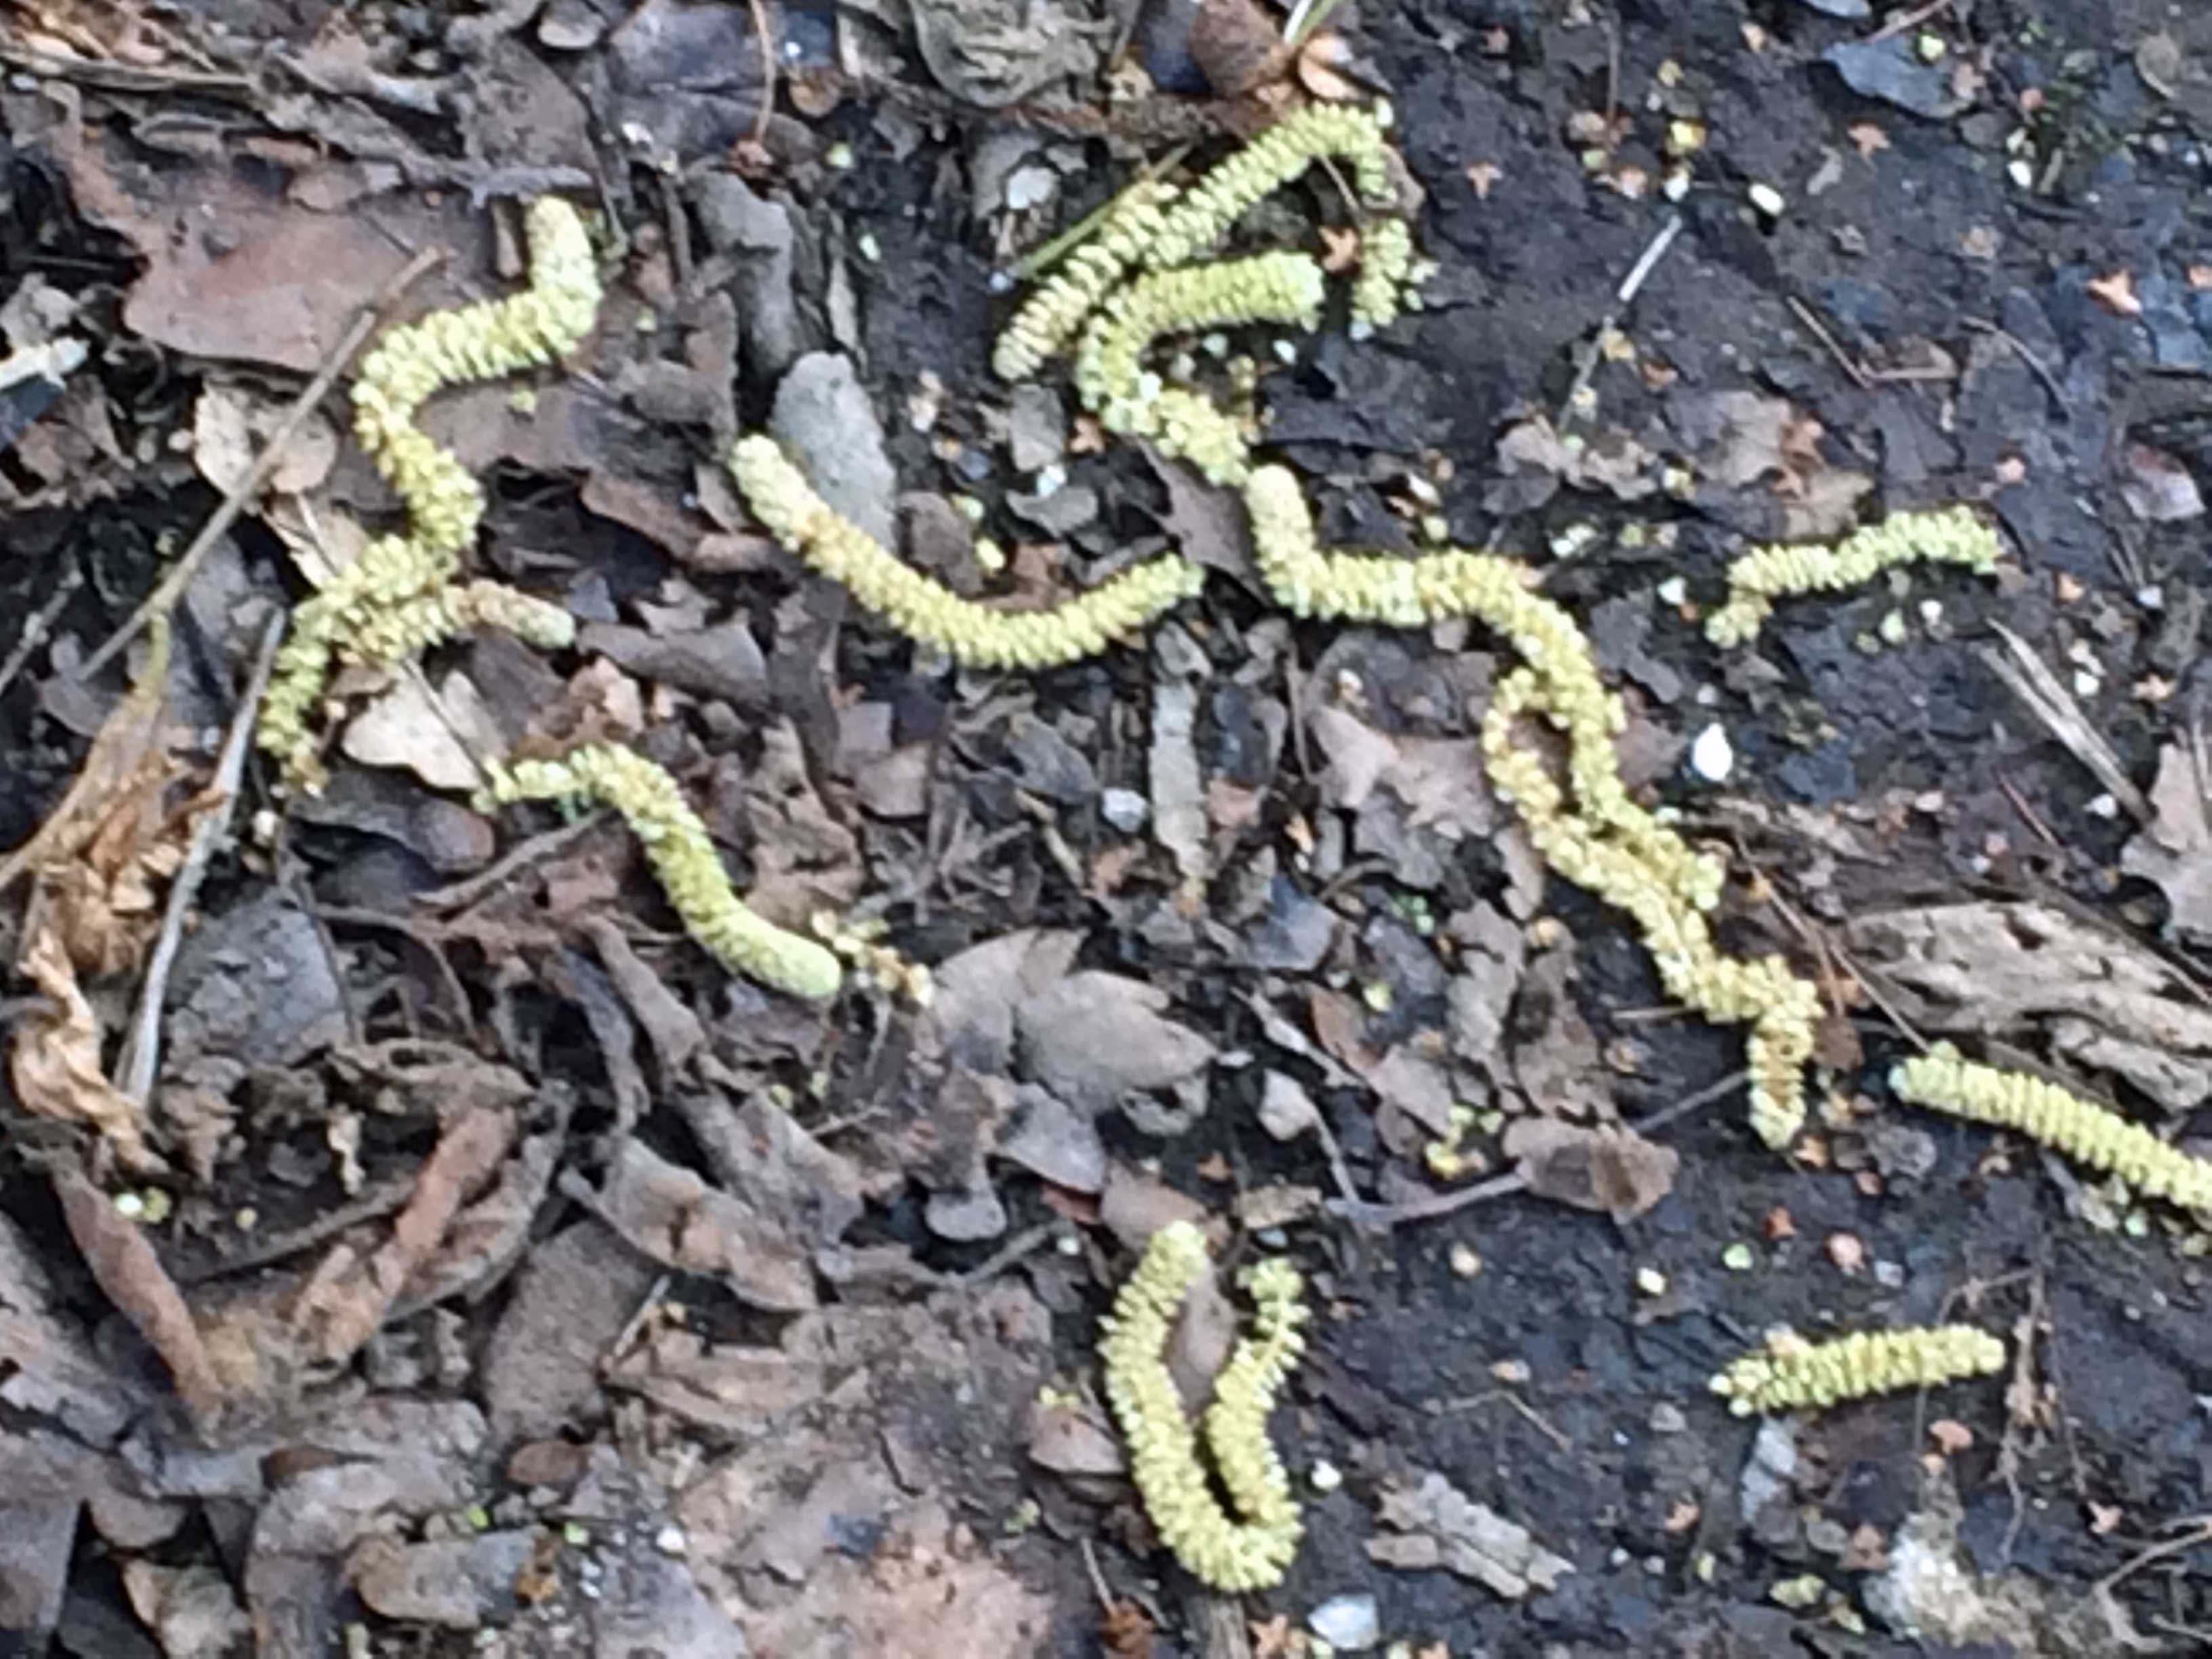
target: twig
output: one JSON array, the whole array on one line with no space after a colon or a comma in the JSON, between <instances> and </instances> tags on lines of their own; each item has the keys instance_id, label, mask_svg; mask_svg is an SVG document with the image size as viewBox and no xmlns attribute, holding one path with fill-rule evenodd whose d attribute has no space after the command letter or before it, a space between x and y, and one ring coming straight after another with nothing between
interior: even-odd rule
<instances>
[{"instance_id":1,"label":"twig","mask_svg":"<svg viewBox=\"0 0 2212 1659\"><path fill-rule=\"evenodd\" d=\"M1824 344L1838 363L1861 390L1870 389L1874 380L1866 367L1846 352L1806 303L1795 295L1790 295L1785 301L1796 317Z\"/></svg>"},{"instance_id":2,"label":"twig","mask_svg":"<svg viewBox=\"0 0 2212 1659\"><path fill-rule=\"evenodd\" d=\"M2099 1594L2108 1594L2122 1581L2153 1563L2212 1542L2212 1516L2201 1515L2182 1518L2167 1523L2167 1529L2189 1528L2177 1536L2148 1547L2094 1585Z\"/></svg>"},{"instance_id":3,"label":"twig","mask_svg":"<svg viewBox=\"0 0 2212 1659\"><path fill-rule=\"evenodd\" d=\"M2005 343L2017 354L2042 383L2057 409L2062 412L2071 412L2069 402L2052 370L2017 337L1995 323L1975 318L1964 318L1961 324L1967 328L1991 335Z\"/></svg>"},{"instance_id":4,"label":"twig","mask_svg":"<svg viewBox=\"0 0 2212 1659\"><path fill-rule=\"evenodd\" d=\"M73 564L67 569L46 603L26 622L17 643L4 663L0 665L0 694L6 690L44 640L55 620L82 583L82 571Z\"/></svg>"},{"instance_id":5,"label":"twig","mask_svg":"<svg viewBox=\"0 0 2212 1659\"><path fill-rule=\"evenodd\" d=\"M75 81L111 91L154 93L186 91L250 97L255 90L252 79L240 75L170 70L108 62L9 44L0 46L0 60L33 74Z\"/></svg>"},{"instance_id":6,"label":"twig","mask_svg":"<svg viewBox=\"0 0 2212 1659\"><path fill-rule=\"evenodd\" d=\"M281 610L268 622L247 682L242 691L211 783L215 800L198 817L186 857L170 885L161 933L149 962L134 1023L116 1062L116 1087L133 1103L143 1106L151 1092L160 1058L161 1030L167 982L182 939L185 918L196 897L216 847L228 830L238 799L253 728L273 667L285 620Z\"/></svg>"},{"instance_id":7,"label":"twig","mask_svg":"<svg viewBox=\"0 0 2212 1659\"><path fill-rule=\"evenodd\" d=\"M750 0L750 12L762 61L763 82L750 142L757 147L763 145L773 116L779 77L779 65L764 0Z\"/></svg>"},{"instance_id":8,"label":"twig","mask_svg":"<svg viewBox=\"0 0 2212 1659\"><path fill-rule=\"evenodd\" d=\"M1317 33L1340 3L1340 0L1300 0L1286 21L1284 38L1285 46L1295 51Z\"/></svg>"},{"instance_id":9,"label":"twig","mask_svg":"<svg viewBox=\"0 0 2212 1659\"><path fill-rule=\"evenodd\" d=\"M447 886L414 896L414 904L439 913L465 910L508 881L520 869L560 852L605 821L609 814L594 811L571 823L534 836L520 843L486 870Z\"/></svg>"},{"instance_id":10,"label":"twig","mask_svg":"<svg viewBox=\"0 0 2212 1659\"><path fill-rule=\"evenodd\" d=\"M1552 1423L1512 1390L1500 1388L1481 1395L1446 1401L1438 1408L1440 1413L1470 1411L1497 1401L1503 1401L1510 1406L1564 1453L1571 1453L1575 1447L1571 1437Z\"/></svg>"},{"instance_id":11,"label":"twig","mask_svg":"<svg viewBox=\"0 0 2212 1659\"><path fill-rule=\"evenodd\" d=\"M1018 260L1010 273L1017 283L1034 281L1093 234L1129 186L1125 186L1090 213ZM1158 161L1140 170L1131 180L1132 185L1161 177L1178 165L1193 146L1188 143L1175 148Z\"/></svg>"},{"instance_id":12,"label":"twig","mask_svg":"<svg viewBox=\"0 0 2212 1659\"><path fill-rule=\"evenodd\" d=\"M1391 1205L1334 1198L1325 1205L1329 1214L1358 1226L1386 1230L1403 1223L1449 1215L1496 1198L1526 1190L1528 1182L1516 1170L1472 1186L1442 1194L1426 1194Z\"/></svg>"},{"instance_id":13,"label":"twig","mask_svg":"<svg viewBox=\"0 0 2212 1659\"><path fill-rule=\"evenodd\" d=\"M2036 836L2053 850L2064 851L2063 845L2012 782L2008 775L1999 772L1996 778L1999 787L2014 809Z\"/></svg>"},{"instance_id":14,"label":"twig","mask_svg":"<svg viewBox=\"0 0 2212 1659\"><path fill-rule=\"evenodd\" d=\"M1674 212L1656 234L1618 288L1613 301L1602 317L1595 335L1585 346L1575 380L1559 409L1554 425L1564 427L1571 417L1577 401L1590 383L1602 358L1605 338L1616 328L1620 317L1633 301L1640 289L1684 227L1683 216Z\"/></svg>"},{"instance_id":15,"label":"twig","mask_svg":"<svg viewBox=\"0 0 2212 1659\"><path fill-rule=\"evenodd\" d=\"M1925 4L1910 12L1896 15L1889 19L1869 38L1869 41L1883 40L1917 27L1922 23L1949 9L1954 0L1929 0L1929 3Z\"/></svg>"},{"instance_id":16,"label":"twig","mask_svg":"<svg viewBox=\"0 0 2212 1659\"><path fill-rule=\"evenodd\" d=\"M1980 653L1986 663L2105 787L2113 798L2140 822L2149 823L2154 816L2148 801L2128 777L2114 751L2083 715L2072 696L2040 657L2019 635L1994 621L1991 626L2003 640L2015 661L1984 647Z\"/></svg>"},{"instance_id":17,"label":"twig","mask_svg":"<svg viewBox=\"0 0 2212 1659\"><path fill-rule=\"evenodd\" d=\"M1739 1069L1710 1085L1627 1125L1632 1133L1645 1137L1699 1109L1723 1099L1747 1081L1751 1074L1747 1069Z\"/></svg>"},{"instance_id":18,"label":"twig","mask_svg":"<svg viewBox=\"0 0 2212 1659\"><path fill-rule=\"evenodd\" d=\"M408 262L360 315L310 382L296 398L248 471L236 483L149 598L82 665L77 676L87 680L109 663L155 616L168 614L190 583L201 560L258 494L276 470L290 440L378 326L385 309L443 257L439 250L423 250Z\"/></svg>"}]
</instances>

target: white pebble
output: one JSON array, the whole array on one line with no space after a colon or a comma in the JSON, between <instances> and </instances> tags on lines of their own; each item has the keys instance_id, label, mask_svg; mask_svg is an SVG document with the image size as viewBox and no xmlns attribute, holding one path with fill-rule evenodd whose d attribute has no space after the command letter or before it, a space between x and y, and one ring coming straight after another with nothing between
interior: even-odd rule
<instances>
[{"instance_id":1,"label":"white pebble","mask_svg":"<svg viewBox=\"0 0 2212 1659\"><path fill-rule=\"evenodd\" d=\"M1371 1649L1380 1639L1379 1608L1376 1596L1369 1592L1336 1595L1313 1609L1307 1622L1314 1634L1340 1651L1356 1652Z\"/></svg>"},{"instance_id":2,"label":"white pebble","mask_svg":"<svg viewBox=\"0 0 2212 1659\"><path fill-rule=\"evenodd\" d=\"M1680 575L1668 578L1659 584L1656 589L1657 597L1666 605L1679 607L1686 602L1687 596L1686 580Z\"/></svg>"},{"instance_id":3,"label":"white pebble","mask_svg":"<svg viewBox=\"0 0 2212 1659\"><path fill-rule=\"evenodd\" d=\"M1761 214L1769 217L1778 217L1785 211L1786 201L1781 192L1771 185L1762 183L1754 183L1748 188L1747 197L1754 209Z\"/></svg>"},{"instance_id":4,"label":"white pebble","mask_svg":"<svg viewBox=\"0 0 2212 1659\"><path fill-rule=\"evenodd\" d=\"M2120 809L2116 799L2111 793L2102 793L2087 803L2087 810L2093 815L2107 819L2112 819L2118 817Z\"/></svg>"},{"instance_id":5,"label":"white pebble","mask_svg":"<svg viewBox=\"0 0 2212 1659\"><path fill-rule=\"evenodd\" d=\"M1715 783L1725 781L1732 771L1735 758L1732 747L1724 729L1717 721L1704 728L1693 741L1690 755L1690 768L1700 777Z\"/></svg>"}]
</instances>

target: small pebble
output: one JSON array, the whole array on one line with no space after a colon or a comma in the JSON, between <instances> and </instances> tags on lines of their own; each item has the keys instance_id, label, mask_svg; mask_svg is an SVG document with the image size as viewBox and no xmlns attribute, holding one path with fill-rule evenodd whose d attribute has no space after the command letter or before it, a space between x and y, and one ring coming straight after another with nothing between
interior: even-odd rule
<instances>
[{"instance_id":1,"label":"small pebble","mask_svg":"<svg viewBox=\"0 0 2212 1659\"><path fill-rule=\"evenodd\" d=\"M1310 1472L1309 1478L1313 1489L1319 1493L1334 1492L1341 1486L1343 1479L1341 1472L1332 1462L1323 1460L1316 1462Z\"/></svg>"},{"instance_id":2,"label":"small pebble","mask_svg":"<svg viewBox=\"0 0 2212 1659\"><path fill-rule=\"evenodd\" d=\"M1463 1279L1471 1279L1480 1274L1483 1267L1482 1258L1473 1248L1463 1243L1457 1243L1452 1247L1449 1255L1449 1265L1454 1273Z\"/></svg>"},{"instance_id":3,"label":"small pebble","mask_svg":"<svg viewBox=\"0 0 2212 1659\"><path fill-rule=\"evenodd\" d=\"M1729 1244L1723 1251L1721 1260L1725 1267L1733 1272L1749 1272L1756 1263L1753 1249L1748 1243L1739 1241Z\"/></svg>"},{"instance_id":4,"label":"small pebble","mask_svg":"<svg viewBox=\"0 0 2212 1659\"><path fill-rule=\"evenodd\" d=\"M1660 1297L1666 1293L1668 1283L1666 1275L1656 1268L1647 1266L1638 1270L1635 1278L1635 1285L1638 1292L1648 1297Z\"/></svg>"},{"instance_id":5,"label":"small pebble","mask_svg":"<svg viewBox=\"0 0 2212 1659\"><path fill-rule=\"evenodd\" d=\"M1687 1419L1681 1408L1671 1402L1660 1401L1652 1407L1648 1421L1650 1428L1656 1434L1676 1434L1683 1432L1687 1429Z\"/></svg>"},{"instance_id":6,"label":"small pebble","mask_svg":"<svg viewBox=\"0 0 2212 1659\"><path fill-rule=\"evenodd\" d=\"M1733 750L1723 727L1717 722L1707 725L1692 742L1690 757L1691 769L1700 777L1715 783L1724 781L1730 775L1734 763Z\"/></svg>"},{"instance_id":7,"label":"small pebble","mask_svg":"<svg viewBox=\"0 0 2212 1659\"><path fill-rule=\"evenodd\" d=\"M683 1528L672 1523L663 1527L655 1536L655 1547L665 1555L679 1558L684 1555L688 1547L688 1540Z\"/></svg>"},{"instance_id":8,"label":"small pebble","mask_svg":"<svg viewBox=\"0 0 2212 1659\"><path fill-rule=\"evenodd\" d=\"M1370 1593L1352 1593L1334 1596L1314 1609L1307 1622L1313 1633L1337 1650L1357 1653L1373 1648L1380 1639L1379 1608L1376 1596Z\"/></svg>"},{"instance_id":9,"label":"small pebble","mask_svg":"<svg viewBox=\"0 0 2212 1659\"><path fill-rule=\"evenodd\" d=\"M1763 183L1753 183L1747 191L1747 197L1754 209L1763 216L1778 219L1785 210L1786 202L1782 193L1772 186Z\"/></svg>"}]
</instances>

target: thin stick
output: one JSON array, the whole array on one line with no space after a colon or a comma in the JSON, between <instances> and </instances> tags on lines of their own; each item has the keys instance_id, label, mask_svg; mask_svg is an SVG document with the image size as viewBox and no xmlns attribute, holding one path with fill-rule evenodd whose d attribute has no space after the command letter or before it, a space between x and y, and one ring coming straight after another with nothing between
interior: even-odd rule
<instances>
[{"instance_id":1,"label":"thin stick","mask_svg":"<svg viewBox=\"0 0 2212 1659\"><path fill-rule=\"evenodd\" d=\"M2042 383L2057 409L2063 413L2069 410L2069 402L2052 370L2017 337L1996 324L1978 318L1963 318L1960 322L1967 328L1987 333L2004 342L2017 354Z\"/></svg>"},{"instance_id":2,"label":"thin stick","mask_svg":"<svg viewBox=\"0 0 2212 1659\"><path fill-rule=\"evenodd\" d=\"M82 571L73 564L65 573L46 605L27 620L17 643L4 664L0 664L0 693L6 690L44 640L55 620L82 583Z\"/></svg>"},{"instance_id":3,"label":"thin stick","mask_svg":"<svg viewBox=\"0 0 2212 1659\"><path fill-rule=\"evenodd\" d=\"M750 0L750 11L762 61L763 81L750 142L756 146L763 145L771 122L778 84L778 63L764 0Z\"/></svg>"},{"instance_id":4,"label":"thin stick","mask_svg":"<svg viewBox=\"0 0 2212 1659\"><path fill-rule=\"evenodd\" d=\"M1873 380L1865 367L1847 354L1808 306L1795 295L1789 295L1786 302L1794 313L1820 341L1853 382L1862 390L1870 389Z\"/></svg>"},{"instance_id":5,"label":"thin stick","mask_svg":"<svg viewBox=\"0 0 2212 1659\"><path fill-rule=\"evenodd\" d=\"M2036 652L2017 635L1997 622L1990 624L2005 642L2014 660L1984 647L1980 653L1985 662L2094 775L2121 805L2140 822L2148 823L2154 815L2148 801L2125 773L2115 752L2082 714L2072 695Z\"/></svg>"},{"instance_id":6,"label":"thin stick","mask_svg":"<svg viewBox=\"0 0 2212 1659\"><path fill-rule=\"evenodd\" d=\"M316 374L289 406L283 419L244 477L238 482L154 591L130 617L79 669L77 678L88 680L121 652L155 617L168 614L190 583L202 559L263 489L278 465L287 445L378 326L386 308L444 256L439 250L425 250L413 257L366 307Z\"/></svg>"},{"instance_id":7,"label":"thin stick","mask_svg":"<svg viewBox=\"0 0 2212 1659\"><path fill-rule=\"evenodd\" d=\"M1603 341L1616 327L1620 317L1633 301L1640 289L1684 227L1683 216L1674 212L1646 247L1618 289L1613 302L1602 317L1595 334L1586 347L1575 380L1559 408L1554 425L1564 426L1572 416L1577 400L1594 377L1603 354Z\"/></svg>"},{"instance_id":8,"label":"thin stick","mask_svg":"<svg viewBox=\"0 0 2212 1659\"><path fill-rule=\"evenodd\" d=\"M143 983L134 1025L116 1062L116 1087L136 1104L146 1104L159 1066L161 1019L168 980L182 940L185 921L199 889L216 846L228 830L239 795L252 735L283 632L284 617L280 610L267 623L248 683L241 693L212 782L216 799L198 818L186 857L170 886L161 932Z\"/></svg>"}]
</instances>

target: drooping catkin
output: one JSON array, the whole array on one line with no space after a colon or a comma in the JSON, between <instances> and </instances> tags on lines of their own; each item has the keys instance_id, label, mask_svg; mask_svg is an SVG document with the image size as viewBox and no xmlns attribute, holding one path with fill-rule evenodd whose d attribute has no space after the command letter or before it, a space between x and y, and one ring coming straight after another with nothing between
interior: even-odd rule
<instances>
[{"instance_id":1,"label":"drooping catkin","mask_svg":"<svg viewBox=\"0 0 2212 1659\"><path fill-rule=\"evenodd\" d=\"M1890 1085L1900 1098L1917 1105L2027 1135L2090 1169L2118 1177L2135 1190L2197 1212L2212 1212L2212 1162L2182 1152L2138 1125L2039 1077L1967 1060L1950 1044L1938 1044L1931 1052L1901 1061L1889 1072Z\"/></svg>"},{"instance_id":2,"label":"drooping catkin","mask_svg":"<svg viewBox=\"0 0 2212 1659\"><path fill-rule=\"evenodd\" d=\"M1280 1581L1296 1554L1304 1525L1288 1475L1266 1433L1275 1395L1303 1350L1305 1308L1299 1276L1286 1262L1272 1259L1246 1272L1242 1281L1255 1303L1254 1323L1214 1382L1214 1396L1203 1418L1206 1447L1235 1513L1216 1498L1199 1453L1199 1432L1186 1413L1164 1357L1170 1334L1181 1304L1210 1264L1203 1236L1193 1224L1177 1220L1157 1231L1103 1322L1099 1349L1108 1399L1127 1440L1133 1478L1159 1535L1188 1571L1212 1588L1229 1593L1267 1588Z\"/></svg>"},{"instance_id":3,"label":"drooping catkin","mask_svg":"<svg viewBox=\"0 0 2212 1659\"><path fill-rule=\"evenodd\" d=\"M415 425L423 403L444 387L556 361L589 335L602 294L589 237L574 206L551 196L532 203L525 219L530 260L529 286L519 294L436 313L387 331L363 360L352 392L356 439L401 499L409 517L405 532L374 539L352 562L294 611L258 723L257 743L278 760L295 787L319 788L323 775L313 719L335 661L396 662L462 628L521 621L538 643L563 642L546 603L482 582L448 599L441 597L459 572L461 556L475 538L483 512L483 489L459 460Z\"/></svg>"},{"instance_id":4,"label":"drooping catkin","mask_svg":"<svg viewBox=\"0 0 2212 1659\"><path fill-rule=\"evenodd\" d=\"M1099 653L1200 590L1205 576L1202 568L1176 555L1155 558L1121 572L1093 589L1042 611L1001 611L960 597L908 566L823 501L773 440L757 434L738 441L728 458L729 471L755 515L780 544L816 571L843 585L860 603L906 636L945 653L965 666L1036 669L1059 665Z\"/></svg>"},{"instance_id":5,"label":"drooping catkin","mask_svg":"<svg viewBox=\"0 0 2212 1659\"><path fill-rule=\"evenodd\" d=\"M613 745L583 745L556 760L526 759L495 767L476 804L484 812L524 800L555 800L605 805L618 812L638 839L666 896L691 936L732 970L798 997L821 1001L836 994L842 975L837 956L815 941L773 926L749 908L738 896L707 829L666 770L632 750Z\"/></svg>"},{"instance_id":6,"label":"drooping catkin","mask_svg":"<svg viewBox=\"0 0 2212 1659\"><path fill-rule=\"evenodd\" d=\"M1915 562L1954 564L1981 575L1992 573L2003 549L1990 525L1972 508L1960 506L1933 512L1901 512L1832 544L1778 544L1762 547L1735 561L1729 568L1729 595L1726 603L1706 617L1706 635L1714 644L1728 648L1754 638L1778 599L1820 592L1839 592L1861 586L1885 569Z\"/></svg>"},{"instance_id":7,"label":"drooping catkin","mask_svg":"<svg viewBox=\"0 0 2212 1659\"><path fill-rule=\"evenodd\" d=\"M1854 1334L1814 1344L1783 1328L1768 1333L1763 1347L1735 1361L1710 1380L1712 1391L1729 1400L1731 1412L1740 1416L1800 1408L1821 1409L1846 1401L1996 1373L2005 1364L2007 1352L2000 1340L1972 1326L1951 1325Z\"/></svg>"}]
</instances>

